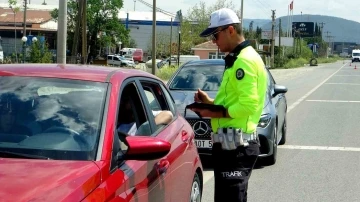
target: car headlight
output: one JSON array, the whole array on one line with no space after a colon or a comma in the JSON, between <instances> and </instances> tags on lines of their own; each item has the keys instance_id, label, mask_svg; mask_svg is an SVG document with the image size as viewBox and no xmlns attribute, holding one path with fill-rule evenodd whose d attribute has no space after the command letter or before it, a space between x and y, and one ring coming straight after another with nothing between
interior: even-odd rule
<instances>
[{"instance_id":1,"label":"car headlight","mask_svg":"<svg viewBox=\"0 0 360 202\"><path fill-rule=\"evenodd\" d=\"M260 120L258 124L258 127L265 128L268 126L271 120L271 115L269 114L263 114L262 116L261 114Z\"/></svg>"}]
</instances>

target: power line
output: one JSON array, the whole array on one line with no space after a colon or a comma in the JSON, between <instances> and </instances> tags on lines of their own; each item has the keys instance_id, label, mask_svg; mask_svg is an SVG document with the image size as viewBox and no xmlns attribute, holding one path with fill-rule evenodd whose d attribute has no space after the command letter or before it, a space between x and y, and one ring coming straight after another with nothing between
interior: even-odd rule
<instances>
[{"instance_id":1,"label":"power line","mask_svg":"<svg viewBox=\"0 0 360 202\"><path fill-rule=\"evenodd\" d=\"M164 10L157 7L156 8L157 11L169 16L174 17L177 15ZM138 1L150 8L153 8L153 5L142 0L136 0ZM135 4L134 6L134 11L135 9Z\"/></svg>"}]
</instances>

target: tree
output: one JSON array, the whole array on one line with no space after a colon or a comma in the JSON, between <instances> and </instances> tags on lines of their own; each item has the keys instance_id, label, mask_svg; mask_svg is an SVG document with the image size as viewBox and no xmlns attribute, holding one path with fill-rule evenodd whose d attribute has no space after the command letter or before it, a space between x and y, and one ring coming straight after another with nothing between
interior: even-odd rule
<instances>
[{"instance_id":1,"label":"tree","mask_svg":"<svg viewBox=\"0 0 360 202\"><path fill-rule=\"evenodd\" d=\"M103 47L116 47L119 40L124 44L127 44L129 41L129 30L126 30L125 26L119 22L118 14L120 9L123 7L123 0L87 0L87 36L89 51L91 56L96 56L102 53L98 53L98 50ZM72 44L74 40L74 34L76 29L82 30L77 23L78 19L79 5L80 0L68 0L68 36L69 34L68 44ZM55 10L51 12L52 17L56 20L58 17L58 10ZM74 49L78 51L78 48ZM81 37L76 37L77 39Z\"/></svg>"},{"instance_id":2,"label":"tree","mask_svg":"<svg viewBox=\"0 0 360 202\"><path fill-rule=\"evenodd\" d=\"M14 45L15 55L16 63L18 62L17 47L16 45L17 41L16 24L15 20L16 14L16 13L20 11L20 9L17 5L17 0L8 0L9 7L11 8L14 14L14 26L15 30Z\"/></svg>"},{"instance_id":3,"label":"tree","mask_svg":"<svg viewBox=\"0 0 360 202\"><path fill-rule=\"evenodd\" d=\"M52 54L48 49L48 44L45 42L47 41L41 42L38 40L31 43L29 54L29 62L32 63L51 63L52 61Z\"/></svg>"},{"instance_id":4,"label":"tree","mask_svg":"<svg viewBox=\"0 0 360 202\"><path fill-rule=\"evenodd\" d=\"M216 10L223 8L236 8L236 7L231 0L218 0L212 5L207 5L206 1L201 1L193 7L188 10L188 14L181 23L181 42L182 40L181 48L181 52L185 54L190 52L192 47L199 44L207 41L208 39L200 37L199 34L208 27L209 24L210 14ZM235 11L240 19L241 13L239 8L238 10Z\"/></svg>"},{"instance_id":5,"label":"tree","mask_svg":"<svg viewBox=\"0 0 360 202\"><path fill-rule=\"evenodd\" d=\"M125 44L125 47L134 48L138 47L137 46L136 41L132 38L131 37L127 44Z\"/></svg>"},{"instance_id":6,"label":"tree","mask_svg":"<svg viewBox=\"0 0 360 202\"><path fill-rule=\"evenodd\" d=\"M169 52L170 47L169 42L170 44L170 38L169 34L168 34L164 32L157 32L156 35L156 52L155 54L157 58L161 58L161 57L166 55L170 55L170 50ZM150 39L148 42L147 47L149 51L148 51L151 55L152 53L152 35Z\"/></svg>"}]
</instances>

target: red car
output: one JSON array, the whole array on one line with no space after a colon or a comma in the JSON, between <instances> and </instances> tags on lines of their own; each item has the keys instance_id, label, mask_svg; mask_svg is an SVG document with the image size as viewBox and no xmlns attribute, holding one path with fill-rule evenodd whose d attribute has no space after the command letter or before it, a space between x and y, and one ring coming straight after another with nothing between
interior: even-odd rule
<instances>
[{"instance_id":1,"label":"red car","mask_svg":"<svg viewBox=\"0 0 360 202\"><path fill-rule=\"evenodd\" d=\"M137 70L104 67L46 64L26 64L22 65L0 65L0 179L1 183L0 198L7 201L74 201L164 202L201 201L202 185L202 167L194 140L193 130L184 118L177 113L173 99L162 81L150 74ZM155 125L153 110L169 110L174 116L168 124ZM133 118L137 130L133 136L118 131L118 126L123 120ZM121 100L126 97L131 100L131 109L125 113Z\"/></svg>"}]
</instances>

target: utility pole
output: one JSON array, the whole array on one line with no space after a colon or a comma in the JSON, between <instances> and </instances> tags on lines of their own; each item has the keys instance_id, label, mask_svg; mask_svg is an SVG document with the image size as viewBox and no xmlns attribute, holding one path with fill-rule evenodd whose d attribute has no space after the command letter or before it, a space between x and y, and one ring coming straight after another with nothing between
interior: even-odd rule
<instances>
[{"instance_id":1,"label":"utility pole","mask_svg":"<svg viewBox=\"0 0 360 202\"><path fill-rule=\"evenodd\" d=\"M251 21L249 27L249 39L253 39L253 25L254 21Z\"/></svg>"},{"instance_id":2,"label":"utility pole","mask_svg":"<svg viewBox=\"0 0 360 202\"><path fill-rule=\"evenodd\" d=\"M273 69L274 65L274 54L275 38L275 23L276 25L275 16L275 11L277 10L272 10L272 38L271 42L272 40L271 47L271 66Z\"/></svg>"},{"instance_id":3,"label":"utility pole","mask_svg":"<svg viewBox=\"0 0 360 202\"><path fill-rule=\"evenodd\" d=\"M170 39L169 52L170 56L168 57L170 57L169 62L169 66L171 66L171 62L172 50L172 41L173 27L173 20L171 17L171 24Z\"/></svg>"},{"instance_id":4,"label":"utility pole","mask_svg":"<svg viewBox=\"0 0 360 202\"><path fill-rule=\"evenodd\" d=\"M156 0L153 0L153 14L152 31L152 74L155 75L156 75L157 66L156 63Z\"/></svg>"},{"instance_id":5,"label":"utility pole","mask_svg":"<svg viewBox=\"0 0 360 202\"><path fill-rule=\"evenodd\" d=\"M321 31L320 29L321 33L321 40L323 36L323 29L325 24L326 23L322 22L318 24L320 24Z\"/></svg>"},{"instance_id":6,"label":"utility pole","mask_svg":"<svg viewBox=\"0 0 360 202\"><path fill-rule=\"evenodd\" d=\"M87 55L88 57L87 50L87 0L82 0L82 19L82 64L86 64L87 62Z\"/></svg>"},{"instance_id":7,"label":"utility pole","mask_svg":"<svg viewBox=\"0 0 360 202\"><path fill-rule=\"evenodd\" d=\"M240 25L241 27L241 31L243 31L243 16L244 4L244 0L241 0L241 25Z\"/></svg>"},{"instance_id":8,"label":"utility pole","mask_svg":"<svg viewBox=\"0 0 360 202\"><path fill-rule=\"evenodd\" d=\"M23 38L26 37L26 22L27 6L27 0L23 0L24 2L24 15L23 24L24 22L23 29ZM23 41L23 63L25 63L26 55L26 41Z\"/></svg>"},{"instance_id":9,"label":"utility pole","mask_svg":"<svg viewBox=\"0 0 360 202\"><path fill-rule=\"evenodd\" d=\"M58 24L57 43L57 63L62 64L66 64L66 58L67 30L67 1L65 0L60 0L59 3L59 13Z\"/></svg>"},{"instance_id":10,"label":"utility pole","mask_svg":"<svg viewBox=\"0 0 360 202\"><path fill-rule=\"evenodd\" d=\"M326 33L327 43L326 52L326 56L328 59L328 50L330 41L329 40L329 33L332 33L328 31Z\"/></svg>"},{"instance_id":11,"label":"utility pole","mask_svg":"<svg viewBox=\"0 0 360 202\"><path fill-rule=\"evenodd\" d=\"M281 39L282 33L282 29L281 25L282 27L281 19L279 19L279 51L280 49L279 54L280 58L282 54L280 53L282 52L281 45Z\"/></svg>"}]
</instances>

